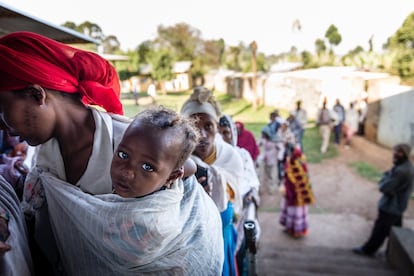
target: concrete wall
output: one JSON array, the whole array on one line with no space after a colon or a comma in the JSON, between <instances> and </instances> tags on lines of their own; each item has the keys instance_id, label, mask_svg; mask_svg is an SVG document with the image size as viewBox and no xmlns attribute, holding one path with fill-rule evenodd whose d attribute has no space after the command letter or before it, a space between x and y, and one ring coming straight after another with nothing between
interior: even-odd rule
<instances>
[{"instance_id":1,"label":"concrete wall","mask_svg":"<svg viewBox=\"0 0 414 276\"><path fill-rule=\"evenodd\" d=\"M378 125L377 142L388 147L392 147L396 144L401 142L408 143L412 146L414 146L414 89L411 87L397 87L394 89L400 89L396 95L384 97L379 103L380 108Z\"/></svg>"}]
</instances>

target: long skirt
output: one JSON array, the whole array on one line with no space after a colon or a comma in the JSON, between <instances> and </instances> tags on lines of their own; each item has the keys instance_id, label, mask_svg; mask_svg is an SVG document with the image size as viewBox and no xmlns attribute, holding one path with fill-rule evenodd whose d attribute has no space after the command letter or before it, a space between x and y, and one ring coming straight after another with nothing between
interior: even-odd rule
<instances>
[{"instance_id":1,"label":"long skirt","mask_svg":"<svg viewBox=\"0 0 414 276\"><path fill-rule=\"evenodd\" d=\"M295 237L307 236L308 226L308 205L298 206L288 206L285 199L282 199L281 205L281 209L282 207L279 223L285 227L285 231Z\"/></svg>"},{"instance_id":2,"label":"long skirt","mask_svg":"<svg viewBox=\"0 0 414 276\"><path fill-rule=\"evenodd\" d=\"M234 213L233 204L229 202L228 204L228 208L221 213L221 217L223 226L224 252L224 262L222 276L234 276L238 275L236 265L235 258L237 239L237 232L233 223L233 217Z\"/></svg>"}]
</instances>

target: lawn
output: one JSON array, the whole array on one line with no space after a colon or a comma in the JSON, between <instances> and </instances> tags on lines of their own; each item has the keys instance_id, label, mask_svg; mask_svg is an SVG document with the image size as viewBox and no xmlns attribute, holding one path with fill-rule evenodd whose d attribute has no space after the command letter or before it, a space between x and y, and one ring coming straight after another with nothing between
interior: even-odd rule
<instances>
[{"instance_id":1,"label":"lawn","mask_svg":"<svg viewBox=\"0 0 414 276\"><path fill-rule=\"evenodd\" d=\"M243 99L236 99L224 93L215 92L215 96L220 104L223 113L232 116L233 120L243 122L246 128L252 132L257 140L260 138L261 129L269 122L269 114L276 108L269 106L261 106L254 110L251 103ZM337 152L332 143L331 144L326 154L320 154L320 150L321 139L317 127L311 127L306 129L303 144L304 144L305 154L309 163L318 163L327 158L331 158L337 156ZM183 103L189 98L190 91L186 92L177 92L165 94L158 94L155 99L155 103L172 109L179 112ZM124 107L125 115L132 118L139 112L146 108L153 103L146 93L141 93L140 105L136 106L131 93L123 93L122 98L122 102ZM288 111L279 109L281 116L286 118Z\"/></svg>"}]
</instances>

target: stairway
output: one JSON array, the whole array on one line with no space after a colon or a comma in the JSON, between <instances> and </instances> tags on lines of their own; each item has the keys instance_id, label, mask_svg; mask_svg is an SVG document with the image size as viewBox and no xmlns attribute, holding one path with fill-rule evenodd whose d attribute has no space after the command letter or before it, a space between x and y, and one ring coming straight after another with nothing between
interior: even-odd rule
<instances>
[{"instance_id":1,"label":"stairway","mask_svg":"<svg viewBox=\"0 0 414 276\"><path fill-rule=\"evenodd\" d=\"M259 250L256 259L256 269L257 275L262 276L270 275L273 276L307 276L326 275L359 276L398 276L397 271L390 268L385 259L384 253L379 253L375 258L354 255L349 249L322 247L295 247L297 248L278 246L259 246Z\"/></svg>"}]
</instances>

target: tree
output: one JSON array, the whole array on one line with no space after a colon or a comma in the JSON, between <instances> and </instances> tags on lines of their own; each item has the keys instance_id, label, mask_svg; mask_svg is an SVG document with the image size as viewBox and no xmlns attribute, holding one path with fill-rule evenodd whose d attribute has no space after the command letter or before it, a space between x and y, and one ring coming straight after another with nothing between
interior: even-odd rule
<instances>
[{"instance_id":1,"label":"tree","mask_svg":"<svg viewBox=\"0 0 414 276\"><path fill-rule=\"evenodd\" d=\"M331 24L327 30L325 34L325 38L327 38L329 43L331 46L331 50L333 50L333 46L336 46L340 44L342 40L342 38L336 26L332 24Z\"/></svg>"},{"instance_id":2,"label":"tree","mask_svg":"<svg viewBox=\"0 0 414 276\"><path fill-rule=\"evenodd\" d=\"M317 40L316 38L315 45L315 49L318 56L319 56L324 53L325 53L326 49L325 41L319 38Z\"/></svg>"},{"instance_id":3,"label":"tree","mask_svg":"<svg viewBox=\"0 0 414 276\"><path fill-rule=\"evenodd\" d=\"M78 31L100 42L102 42L103 41L105 37L103 32L99 25L95 23L93 23L89 21L86 21L77 26Z\"/></svg>"},{"instance_id":4,"label":"tree","mask_svg":"<svg viewBox=\"0 0 414 276\"><path fill-rule=\"evenodd\" d=\"M308 51L303 51L301 54L301 56L304 68L311 68L313 63L312 56L312 54Z\"/></svg>"},{"instance_id":5,"label":"tree","mask_svg":"<svg viewBox=\"0 0 414 276\"><path fill-rule=\"evenodd\" d=\"M174 59L170 51L166 49L161 49L157 51L151 51L147 58L152 67L151 77L159 82L161 86L161 90L165 93L165 88L162 81L165 80L170 80L172 77L172 67Z\"/></svg>"},{"instance_id":6,"label":"tree","mask_svg":"<svg viewBox=\"0 0 414 276\"><path fill-rule=\"evenodd\" d=\"M160 47L161 48L170 48L178 60L191 60L201 52L202 48L201 32L197 29L185 23L179 23L171 27L165 27L161 25L157 27L158 36L156 40Z\"/></svg>"},{"instance_id":7,"label":"tree","mask_svg":"<svg viewBox=\"0 0 414 276\"><path fill-rule=\"evenodd\" d=\"M104 38L101 43L101 45L103 49L103 53L110 54L116 53L116 52L120 50L120 43L117 38L116 36L112 35L104 37Z\"/></svg>"},{"instance_id":8,"label":"tree","mask_svg":"<svg viewBox=\"0 0 414 276\"><path fill-rule=\"evenodd\" d=\"M256 41L252 41L249 46L252 54L252 69L253 77L252 81L253 99L253 110L257 110L257 92L256 85L257 61L257 49L258 47Z\"/></svg>"},{"instance_id":9,"label":"tree","mask_svg":"<svg viewBox=\"0 0 414 276\"><path fill-rule=\"evenodd\" d=\"M389 45L388 45L390 49L400 48L403 49L414 49L414 12L413 12L407 16L402 25L396 32L389 40Z\"/></svg>"}]
</instances>

